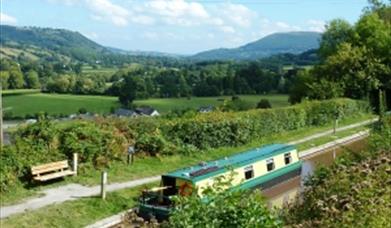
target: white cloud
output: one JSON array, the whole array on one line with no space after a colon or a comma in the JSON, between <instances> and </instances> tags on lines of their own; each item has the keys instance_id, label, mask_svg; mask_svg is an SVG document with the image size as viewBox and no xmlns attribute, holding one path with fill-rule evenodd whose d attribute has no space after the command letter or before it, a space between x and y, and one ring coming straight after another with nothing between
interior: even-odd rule
<instances>
[{"instance_id":1,"label":"white cloud","mask_svg":"<svg viewBox=\"0 0 391 228\"><path fill-rule=\"evenodd\" d=\"M223 14L227 21L228 22L232 23L237 26L243 27L247 27L251 26L252 22L252 21L257 15L256 13L245 6L240 4L238 4L226 3L218 7L220 12Z\"/></svg>"},{"instance_id":2,"label":"white cloud","mask_svg":"<svg viewBox=\"0 0 391 228\"><path fill-rule=\"evenodd\" d=\"M184 0L153 0L151 1L146 3L145 6L150 9L155 11L156 14L161 14L159 15L166 16L176 18L184 17L184 16L188 17L201 18L207 18L210 16L209 15L202 4L195 2L188 2Z\"/></svg>"},{"instance_id":3,"label":"white cloud","mask_svg":"<svg viewBox=\"0 0 391 228\"><path fill-rule=\"evenodd\" d=\"M0 13L0 24L6 24L13 25L17 23L17 19L16 18L11 16L4 13Z\"/></svg>"},{"instance_id":4,"label":"white cloud","mask_svg":"<svg viewBox=\"0 0 391 228\"><path fill-rule=\"evenodd\" d=\"M135 16L131 16L130 21L134 23L145 25L151 25L155 23L155 19L151 17L142 15L133 15Z\"/></svg>"},{"instance_id":5,"label":"white cloud","mask_svg":"<svg viewBox=\"0 0 391 228\"><path fill-rule=\"evenodd\" d=\"M50 3L62 3L69 6L72 6L80 2L80 0L46 0Z\"/></svg>"},{"instance_id":6,"label":"white cloud","mask_svg":"<svg viewBox=\"0 0 391 228\"><path fill-rule=\"evenodd\" d=\"M167 24L171 25L188 26L200 25L210 18L209 14L203 5L199 3L195 2L188 2L184 0L154 0L147 2L136 8L138 9L138 13L147 14L151 17L154 17L156 21L160 21Z\"/></svg>"},{"instance_id":7,"label":"white cloud","mask_svg":"<svg viewBox=\"0 0 391 228\"><path fill-rule=\"evenodd\" d=\"M307 21L307 25L309 25L309 30L319 32L324 32L325 28L325 24L327 24L323 21L319 20L314 20L312 19Z\"/></svg>"},{"instance_id":8,"label":"white cloud","mask_svg":"<svg viewBox=\"0 0 391 228\"><path fill-rule=\"evenodd\" d=\"M114 4L108 0L85 0L86 3L88 8L93 12L92 18L106 21L110 21L112 23L116 26L122 27L127 25L128 23L128 18L130 14L128 10L121 6Z\"/></svg>"},{"instance_id":9,"label":"white cloud","mask_svg":"<svg viewBox=\"0 0 391 228\"><path fill-rule=\"evenodd\" d=\"M278 28L285 29L289 29L290 27L291 26L284 22L276 22L275 24Z\"/></svg>"},{"instance_id":10,"label":"white cloud","mask_svg":"<svg viewBox=\"0 0 391 228\"><path fill-rule=\"evenodd\" d=\"M226 33L235 33L235 29L233 27L229 26L222 26L220 27L221 31L222 31Z\"/></svg>"}]
</instances>

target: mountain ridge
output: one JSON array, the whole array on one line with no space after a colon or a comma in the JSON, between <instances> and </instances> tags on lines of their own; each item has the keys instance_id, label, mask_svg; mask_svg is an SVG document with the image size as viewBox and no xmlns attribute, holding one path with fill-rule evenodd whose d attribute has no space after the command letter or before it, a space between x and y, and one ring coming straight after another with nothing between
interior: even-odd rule
<instances>
[{"instance_id":1,"label":"mountain ridge","mask_svg":"<svg viewBox=\"0 0 391 228\"><path fill-rule=\"evenodd\" d=\"M237 48L222 48L209 50L192 55L183 55L149 51L125 50L118 48L104 46L88 38L79 32L60 28L45 28L30 26L21 27L6 25L0 25L2 33L0 40L2 47L1 52L3 56L10 58L19 58L22 52L24 58L39 59L46 61L58 60L75 61L94 63L101 60L114 59L110 62L117 61L125 56L131 57L138 56L145 58L181 58L193 61L226 60L253 60L268 57L273 55L286 53L297 54L313 49L317 49L319 46L320 33L312 32L299 32L277 33L272 34L255 41L243 45Z\"/></svg>"},{"instance_id":2,"label":"mountain ridge","mask_svg":"<svg viewBox=\"0 0 391 228\"><path fill-rule=\"evenodd\" d=\"M277 54L287 53L298 54L313 49L317 49L319 46L319 41L322 33L301 31L301 32L274 33L252 42L248 43L236 48L222 48L214 49L198 53L190 57L199 60L251 60L268 57Z\"/></svg>"}]
</instances>

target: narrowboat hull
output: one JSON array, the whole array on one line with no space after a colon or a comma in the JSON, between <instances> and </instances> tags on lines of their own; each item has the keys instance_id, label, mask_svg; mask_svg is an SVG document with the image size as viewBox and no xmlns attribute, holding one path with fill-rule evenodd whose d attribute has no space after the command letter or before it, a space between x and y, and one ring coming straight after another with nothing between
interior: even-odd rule
<instances>
[{"instance_id":1,"label":"narrowboat hull","mask_svg":"<svg viewBox=\"0 0 391 228\"><path fill-rule=\"evenodd\" d=\"M270 188L282 182L300 175L302 166L302 160L297 162L289 165L283 168L281 168L272 172L259 177L241 184L235 187L233 187L234 191L235 189L248 190L255 189L259 188L264 189Z\"/></svg>"},{"instance_id":2,"label":"narrowboat hull","mask_svg":"<svg viewBox=\"0 0 391 228\"><path fill-rule=\"evenodd\" d=\"M171 211L171 208L167 207L163 207L145 204L139 204L138 209L138 213L137 211L138 216L139 216L147 220L149 220L152 218L154 218L158 220L159 221L167 220Z\"/></svg>"}]
</instances>

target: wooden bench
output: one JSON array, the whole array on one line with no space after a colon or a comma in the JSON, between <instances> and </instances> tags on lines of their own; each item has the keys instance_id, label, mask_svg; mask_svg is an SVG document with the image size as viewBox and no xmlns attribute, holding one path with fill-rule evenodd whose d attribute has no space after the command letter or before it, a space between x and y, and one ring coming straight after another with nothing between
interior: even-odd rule
<instances>
[{"instance_id":1,"label":"wooden bench","mask_svg":"<svg viewBox=\"0 0 391 228\"><path fill-rule=\"evenodd\" d=\"M67 159L63 161L61 161L50 163L40 165L31 167L31 172L33 176L33 179L37 181L45 181L70 175L74 175L77 173L73 171L69 167Z\"/></svg>"}]
</instances>

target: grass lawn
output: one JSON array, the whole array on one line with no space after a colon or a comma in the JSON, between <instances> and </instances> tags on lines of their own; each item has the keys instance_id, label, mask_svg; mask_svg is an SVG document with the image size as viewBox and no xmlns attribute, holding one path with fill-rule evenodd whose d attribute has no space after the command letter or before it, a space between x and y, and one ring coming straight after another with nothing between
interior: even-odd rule
<instances>
[{"instance_id":1,"label":"grass lawn","mask_svg":"<svg viewBox=\"0 0 391 228\"><path fill-rule=\"evenodd\" d=\"M9 95L3 97L3 105L6 112L11 112L13 117L24 117L28 114L32 115L41 112L46 112L50 114L65 114L67 115L77 113L80 108L85 108L90 112L102 114L110 113L112 107L116 108L120 106L117 97L103 96L80 95L60 94L54 94L40 93L35 90L9 90L4 92ZM137 100L133 103L137 105L145 105L155 107L160 113L165 113L170 110L192 108L198 108L201 106L211 105L216 106L222 104L223 102L217 100L220 98L230 99L230 97L194 97L189 100L186 98L170 98L162 99L154 98L143 100ZM260 99L265 98L269 99L273 107L289 106L287 95L241 95L241 99L247 101L255 106Z\"/></svg>"},{"instance_id":2,"label":"grass lawn","mask_svg":"<svg viewBox=\"0 0 391 228\"><path fill-rule=\"evenodd\" d=\"M232 98L229 96L222 96L220 97L192 97L191 99L183 98L173 98L157 99L153 98L144 100L136 100L134 103L137 105L145 105L150 106L156 108L159 112L165 113L170 110L191 108L196 109L202 106L206 106L210 105L215 106L223 105L223 101L220 99L226 99L230 100ZM258 102L262 99L268 99L273 107L279 107L288 106L289 104L287 95L238 95L241 99L250 103L255 107Z\"/></svg>"},{"instance_id":3,"label":"grass lawn","mask_svg":"<svg viewBox=\"0 0 391 228\"><path fill-rule=\"evenodd\" d=\"M224 147L202 151L200 153L190 156L179 155L155 157L136 157L134 163L131 167L125 163L120 161L112 162L107 169L108 173L108 183L127 181L145 177L157 175L180 168L189 166L200 162L222 158L228 156L253 148L272 143L284 143L306 137L332 128L332 124L321 127L315 127L302 129L269 136L238 147ZM15 203L24 198L37 194L40 190L68 183L78 183L86 185L95 185L100 183L100 172L102 171L84 167L80 164L78 177L67 177L65 181L61 181L36 188L27 189L22 186L18 186L7 193L2 193L1 205L7 205ZM334 136L326 136L321 138L309 141L298 146L299 150L302 150L334 140ZM362 116L348 119L340 122L340 126L342 126L373 118L373 115L364 115ZM354 129L338 132L337 136L341 137L352 134L360 130L366 129L368 127L359 127Z\"/></svg>"},{"instance_id":4,"label":"grass lawn","mask_svg":"<svg viewBox=\"0 0 391 228\"><path fill-rule=\"evenodd\" d=\"M27 94L23 94L12 96L5 96L3 100L3 105L5 110L12 113L13 116L23 117L27 114L33 114L41 112L46 112L50 114L68 114L77 113L79 109L83 107L87 109L88 111L102 114L110 112L110 108L120 106L116 99L118 98L105 96L88 96L61 94L32 93Z\"/></svg>"}]
</instances>

